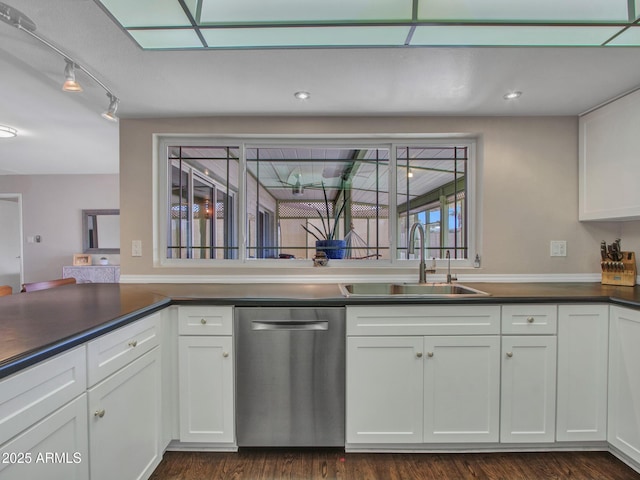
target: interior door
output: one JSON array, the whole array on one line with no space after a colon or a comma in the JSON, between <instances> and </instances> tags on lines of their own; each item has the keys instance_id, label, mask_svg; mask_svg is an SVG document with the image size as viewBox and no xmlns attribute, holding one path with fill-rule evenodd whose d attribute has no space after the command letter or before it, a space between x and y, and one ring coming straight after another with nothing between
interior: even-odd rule
<instances>
[{"instance_id":1,"label":"interior door","mask_svg":"<svg viewBox=\"0 0 640 480\"><path fill-rule=\"evenodd\" d=\"M15 293L19 292L23 281L22 236L22 213L21 196L18 194L0 194L0 225L2 225L2 229L0 229L0 285L10 285Z\"/></svg>"}]
</instances>

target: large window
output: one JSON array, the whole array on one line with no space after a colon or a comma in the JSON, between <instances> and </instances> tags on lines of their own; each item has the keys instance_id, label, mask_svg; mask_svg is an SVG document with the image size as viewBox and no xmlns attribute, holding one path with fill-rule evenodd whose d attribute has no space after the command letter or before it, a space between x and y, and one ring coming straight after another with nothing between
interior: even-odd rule
<instances>
[{"instance_id":1,"label":"large window","mask_svg":"<svg viewBox=\"0 0 640 480\"><path fill-rule=\"evenodd\" d=\"M235 142L175 140L161 141L161 158L165 162L167 175L166 244L164 261L202 260L232 260L246 262L261 260L309 260L321 249L342 263L363 262L401 264L416 257L408 254L409 230L416 221L424 226L427 256L441 259L449 252L452 259L468 259L475 251L470 243L471 221L470 210L470 175L473 170L472 141L366 142L352 145L297 141L283 144L245 140Z\"/></svg>"}]
</instances>

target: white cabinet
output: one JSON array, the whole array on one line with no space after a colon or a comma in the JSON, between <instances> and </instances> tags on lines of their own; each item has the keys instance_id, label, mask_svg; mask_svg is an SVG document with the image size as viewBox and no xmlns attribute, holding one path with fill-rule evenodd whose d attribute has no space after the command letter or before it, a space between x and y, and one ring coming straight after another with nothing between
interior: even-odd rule
<instances>
[{"instance_id":1,"label":"white cabinet","mask_svg":"<svg viewBox=\"0 0 640 480\"><path fill-rule=\"evenodd\" d=\"M558 348L556 441L605 441L607 433L607 398L609 305L559 305L558 310Z\"/></svg>"},{"instance_id":2,"label":"white cabinet","mask_svg":"<svg viewBox=\"0 0 640 480\"><path fill-rule=\"evenodd\" d=\"M232 332L233 306L179 306L179 335L178 354L180 442L196 442L234 445L235 441L235 429L233 349Z\"/></svg>"},{"instance_id":3,"label":"white cabinet","mask_svg":"<svg viewBox=\"0 0 640 480\"><path fill-rule=\"evenodd\" d=\"M88 478L89 458L87 452L86 360L85 346L80 346L14 374L0 381L0 480L18 480L42 478L65 480L79 480Z\"/></svg>"},{"instance_id":4,"label":"white cabinet","mask_svg":"<svg viewBox=\"0 0 640 480\"><path fill-rule=\"evenodd\" d=\"M347 341L347 356L346 443L418 443L422 441L423 403L423 363L421 358L423 350L423 337L385 337L349 337Z\"/></svg>"},{"instance_id":5,"label":"white cabinet","mask_svg":"<svg viewBox=\"0 0 640 480\"><path fill-rule=\"evenodd\" d=\"M387 444L447 443L462 442L497 442L499 430L499 306L468 307L464 306L374 307L347 306L347 361L346 442L351 445L368 443ZM487 333L487 335L454 335L463 332L466 325L470 331ZM442 332L451 335L426 335Z\"/></svg>"},{"instance_id":6,"label":"white cabinet","mask_svg":"<svg viewBox=\"0 0 640 480\"><path fill-rule=\"evenodd\" d=\"M89 480L89 463L87 433L87 415L86 393L82 395L45 418L0 447L0 480L17 480L36 479L59 480Z\"/></svg>"},{"instance_id":7,"label":"white cabinet","mask_svg":"<svg viewBox=\"0 0 640 480\"><path fill-rule=\"evenodd\" d=\"M556 336L547 335L541 336L531 335L529 336L502 336L502 345L501 420L500 440L504 443L537 442L553 442L555 438L556 357Z\"/></svg>"},{"instance_id":8,"label":"white cabinet","mask_svg":"<svg viewBox=\"0 0 640 480\"><path fill-rule=\"evenodd\" d=\"M504 443L555 442L556 405L557 323L557 305L535 304L518 304L502 306L502 335L501 406L500 441Z\"/></svg>"},{"instance_id":9,"label":"white cabinet","mask_svg":"<svg viewBox=\"0 0 640 480\"><path fill-rule=\"evenodd\" d=\"M180 336L179 341L179 360L180 370L179 375L180 397L180 441L187 442L230 443L234 441L234 408L232 356L232 336Z\"/></svg>"},{"instance_id":10,"label":"white cabinet","mask_svg":"<svg viewBox=\"0 0 640 480\"><path fill-rule=\"evenodd\" d=\"M88 391L90 463L91 480L132 479L130 480L147 479L161 460L161 454L159 449L161 420L160 415L160 361L159 348L154 348L93 387Z\"/></svg>"},{"instance_id":11,"label":"white cabinet","mask_svg":"<svg viewBox=\"0 0 640 480\"><path fill-rule=\"evenodd\" d=\"M637 160L637 126L640 119L640 92L636 91L579 118L579 220L627 220L640 218L640 191L637 187L637 179L640 172L640 165Z\"/></svg>"},{"instance_id":12,"label":"white cabinet","mask_svg":"<svg viewBox=\"0 0 640 480\"><path fill-rule=\"evenodd\" d=\"M612 305L610 309L610 360L609 369L608 430L607 440L614 447L635 461L640 463L640 375L638 371L640 364L640 311L633 310Z\"/></svg>"},{"instance_id":13,"label":"white cabinet","mask_svg":"<svg viewBox=\"0 0 640 480\"><path fill-rule=\"evenodd\" d=\"M499 442L499 418L500 344L499 336L475 336L425 337L424 360L424 442L452 443L457 442Z\"/></svg>"}]
</instances>

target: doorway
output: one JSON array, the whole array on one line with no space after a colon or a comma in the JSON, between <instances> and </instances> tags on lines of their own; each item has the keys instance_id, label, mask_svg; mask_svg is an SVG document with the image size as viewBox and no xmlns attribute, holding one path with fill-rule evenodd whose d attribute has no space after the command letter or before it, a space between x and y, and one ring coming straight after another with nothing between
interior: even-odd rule
<instances>
[{"instance_id":1,"label":"doorway","mask_svg":"<svg viewBox=\"0 0 640 480\"><path fill-rule=\"evenodd\" d=\"M18 293L24 280L23 275L23 247L22 240L23 236L22 215L22 198L21 194L0 194L0 224L3 228L0 231L0 285L8 285L12 287L14 293Z\"/></svg>"}]
</instances>

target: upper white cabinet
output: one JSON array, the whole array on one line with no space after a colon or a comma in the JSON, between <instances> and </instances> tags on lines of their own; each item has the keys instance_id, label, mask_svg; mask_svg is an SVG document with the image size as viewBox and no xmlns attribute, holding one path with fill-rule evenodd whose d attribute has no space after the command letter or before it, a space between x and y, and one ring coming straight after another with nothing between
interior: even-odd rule
<instances>
[{"instance_id":1,"label":"upper white cabinet","mask_svg":"<svg viewBox=\"0 0 640 480\"><path fill-rule=\"evenodd\" d=\"M607 440L614 447L630 457L636 462L640 462L640 376L638 372L640 361L640 311L612 306L610 312L610 360L609 369L608 430Z\"/></svg>"},{"instance_id":2,"label":"upper white cabinet","mask_svg":"<svg viewBox=\"0 0 640 480\"><path fill-rule=\"evenodd\" d=\"M621 98L581 117L579 121L579 220L628 220L640 218L640 191L637 187L637 179L640 174L640 162L638 162L638 136L637 131L640 120L640 90Z\"/></svg>"}]
</instances>

